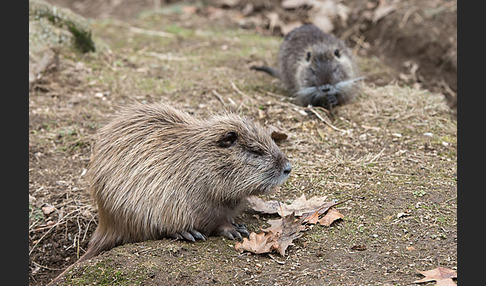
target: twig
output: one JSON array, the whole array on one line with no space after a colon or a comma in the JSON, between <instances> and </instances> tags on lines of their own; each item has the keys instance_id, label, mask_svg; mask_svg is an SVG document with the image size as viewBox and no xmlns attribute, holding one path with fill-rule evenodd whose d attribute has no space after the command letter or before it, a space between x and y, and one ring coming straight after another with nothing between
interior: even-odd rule
<instances>
[{"instance_id":1,"label":"twig","mask_svg":"<svg viewBox=\"0 0 486 286\"><path fill-rule=\"evenodd\" d=\"M247 95L237 88L237 87L233 81L230 81L230 83L233 89L239 94L243 96L247 97Z\"/></svg>"},{"instance_id":2,"label":"twig","mask_svg":"<svg viewBox=\"0 0 486 286\"><path fill-rule=\"evenodd\" d=\"M146 55L152 56L164 61L184 61L188 59L185 57L173 56L169 54L164 54L153 52L146 52Z\"/></svg>"},{"instance_id":3,"label":"twig","mask_svg":"<svg viewBox=\"0 0 486 286\"><path fill-rule=\"evenodd\" d=\"M326 119L319 114L314 108L315 107L308 107L308 111L309 110L314 114L323 122L328 125L334 130L339 131L345 133L346 133L346 130L341 129L336 127L330 122L328 118L326 118Z\"/></svg>"},{"instance_id":4,"label":"twig","mask_svg":"<svg viewBox=\"0 0 486 286\"><path fill-rule=\"evenodd\" d=\"M268 255L272 260L281 265L285 265L286 261L280 261L275 258L272 254L268 253Z\"/></svg>"},{"instance_id":5,"label":"twig","mask_svg":"<svg viewBox=\"0 0 486 286\"><path fill-rule=\"evenodd\" d=\"M167 38L173 38L174 36L173 34L161 31L148 30L135 27L131 26L130 29L131 31L136 33L143 34L151 36L157 36Z\"/></svg>"},{"instance_id":6,"label":"twig","mask_svg":"<svg viewBox=\"0 0 486 286\"><path fill-rule=\"evenodd\" d=\"M215 90L211 90L212 94L224 105L222 106L226 106L226 104L223 99L221 95Z\"/></svg>"},{"instance_id":7,"label":"twig","mask_svg":"<svg viewBox=\"0 0 486 286\"><path fill-rule=\"evenodd\" d=\"M281 100L286 100L289 98L283 95L279 94L278 94L264 90L263 90L266 94L277 98Z\"/></svg>"},{"instance_id":8,"label":"twig","mask_svg":"<svg viewBox=\"0 0 486 286\"><path fill-rule=\"evenodd\" d=\"M384 147L377 155L372 158L369 162L370 163L374 162L375 160L379 158L385 149Z\"/></svg>"},{"instance_id":9,"label":"twig","mask_svg":"<svg viewBox=\"0 0 486 286\"><path fill-rule=\"evenodd\" d=\"M455 199L457 199L457 194L456 196L449 199L443 202L442 204L445 204Z\"/></svg>"},{"instance_id":10,"label":"twig","mask_svg":"<svg viewBox=\"0 0 486 286\"><path fill-rule=\"evenodd\" d=\"M357 197L352 197L345 200L338 202L335 203L331 205L328 205L328 203L324 203L321 207L319 207L316 211L302 214L302 218L304 223L305 221L305 219L311 215L315 213L318 213L323 209L327 207L329 209L338 205L343 204L343 203L356 198Z\"/></svg>"},{"instance_id":11,"label":"twig","mask_svg":"<svg viewBox=\"0 0 486 286\"><path fill-rule=\"evenodd\" d=\"M40 264L32 260L29 261L31 262L35 265L39 267L53 271L59 271L63 269L54 268L51 268Z\"/></svg>"}]
</instances>

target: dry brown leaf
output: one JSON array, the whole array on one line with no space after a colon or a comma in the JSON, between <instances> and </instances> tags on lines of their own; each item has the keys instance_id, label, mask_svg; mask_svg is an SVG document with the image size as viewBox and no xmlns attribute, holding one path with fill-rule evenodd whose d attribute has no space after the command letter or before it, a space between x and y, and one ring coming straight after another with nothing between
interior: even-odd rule
<instances>
[{"instance_id":1,"label":"dry brown leaf","mask_svg":"<svg viewBox=\"0 0 486 286\"><path fill-rule=\"evenodd\" d=\"M304 219L303 222L305 223L312 224L316 224L319 220L319 210L318 210L313 213L307 216L303 215Z\"/></svg>"},{"instance_id":2,"label":"dry brown leaf","mask_svg":"<svg viewBox=\"0 0 486 286\"><path fill-rule=\"evenodd\" d=\"M252 210L265 214L273 214L277 213L280 207L280 203L277 201L272 200L270 201L266 201L256 196L251 196L247 198L249 206Z\"/></svg>"},{"instance_id":3,"label":"dry brown leaf","mask_svg":"<svg viewBox=\"0 0 486 286\"><path fill-rule=\"evenodd\" d=\"M457 278L457 271L455 270L445 268L441 267L439 267L432 270L425 271L421 271L417 270L420 274L424 275L425 277L419 280L414 281L413 283L421 283L425 282L436 281L438 286L450 286L455 285L457 284L453 282L452 278Z\"/></svg>"},{"instance_id":4,"label":"dry brown leaf","mask_svg":"<svg viewBox=\"0 0 486 286\"><path fill-rule=\"evenodd\" d=\"M316 210L312 212L305 213L301 216L304 218L304 222L308 222L310 217L313 216L315 216L317 213L317 216L324 214L326 212L332 207L342 203L346 201L341 201L343 202L325 202Z\"/></svg>"},{"instance_id":5,"label":"dry brown leaf","mask_svg":"<svg viewBox=\"0 0 486 286\"><path fill-rule=\"evenodd\" d=\"M249 238L243 238L243 242L237 242L235 245L235 249L241 252L246 251L251 252L257 254L268 253L272 251L273 246L275 242L274 236L276 236L271 232L266 232L257 233L253 232L249 234Z\"/></svg>"},{"instance_id":6,"label":"dry brown leaf","mask_svg":"<svg viewBox=\"0 0 486 286\"><path fill-rule=\"evenodd\" d=\"M342 219L344 216L337 210L333 208L330 208L324 217L322 217L319 221L318 220L319 224L326 226L330 226L334 221L338 219Z\"/></svg>"},{"instance_id":7,"label":"dry brown leaf","mask_svg":"<svg viewBox=\"0 0 486 286\"><path fill-rule=\"evenodd\" d=\"M326 33L328 33L332 32L334 28L334 23L333 25L332 19L325 10L317 10L319 11L315 12L312 18L312 23Z\"/></svg>"},{"instance_id":8,"label":"dry brown leaf","mask_svg":"<svg viewBox=\"0 0 486 286\"><path fill-rule=\"evenodd\" d=\"M48 205L46 205L41 208L42 212L46 215L48 215L54 212L55 210L56 209L52 206L47 204Z\"/></svg>"},{"instance_id":9,"label":"dry brown leaf","mask_svg":"<svg viewBox=\"0 0 486 286\"><path fill-rule=\"evenodd\" d=\"M306 213L311 212L322 206L327 198L328 197L313 197L307 200L304 194L298 198L288 205L286 204L282 204L282 210L278 209L278 214L283 217L288 215L292 213L299 217Z\"/></svg>"},{"instance_id":10,"label":"dry brown leaf","mask_svg":"<svg viewBox=\"0 0 486 286\"><path fill-rule=\"evenodd\" d=\"M309 213L313 212L324 204L327 197L313 197L307 201L305 195L303 195L290 204L281 204L277 201L272 200L270 201L266 201L260 198L253 196L248 198L249 206L253 210L261 213L272 214L278 213L282 217L286 216L293 213L298 217L302 216L305 213ZM332 204L333 205L336 203L329 203Z\"/></svg>"},{"instance_id":11,"label":"dry brown leaf","mask_svg":"<svg viewBox=\"0 0 486 286\"><path fill-rule=\"evenodd\" d=\"M334 28L334 20L339 18L341 22L344 26L347 20L350 9L346 6L334 0L325 0L323 1L311 1L313 2L311 6L310 17L311 22L325 32L328 33L332 32Z\"/></svg>"},{"instance_id":12,"label":"dry brown leaf","mask_svg":"<svg viewBox=\"0 0 486 286\"><path fill-rule=\"evenodd\" d=\"M286 216L292 213L297 217L303 217L305 223L309 220L308 218L316 212L320 215L325 213L332 207L343 203L349 200L349 199L344 200L339 202L324 202L328 197L313 197L307 200L304 194L302 196L293 201L291 204L281 204L277 201L274 200L266 201L256 196L252 196L248 197L248 207L254 211L266 214L273 214L278 213L282 217Z\"/></svg>"},{"instance_id":13,"label":"dry brown leaf","mask_svg":"<svg viewBox=\"0 0 486 286\"><path fill-rule=\"evenodd\" d=\"M303 223L302 219L296 219L294 214L292 213L282 218L273 220L269 220L266 222L270 224L270 226L271 227L262 229L262 231L267 232L271 232L277 235L284 234L284 235L288 235L292 233L297 231L301 231L305 229L305 226L301 224Z\"/></svg>"},{"instance_id":14,"label":"dry brown leaf","mask_svg":"<svg viewBox=\"0 0 486 286\"><path fill-rule=\"evenodd\" d=\"M267 232L271 232L275 234L280 233L282 233L282 218L279 219L269 220L266 222L271 226L267 228L263 228L262 231Z\"/></svg>"},{"instance_id":15,"label":"dry brown leaf","mask_svg":"<svg viewBox=\"0 0 486 286\"><path fill-rule=\"evenodd\" d=\"M281 256L285 256L285 252L289 245L294 245L293 240L298 238L302 236L301 231L305 230L305 226L302 223L302 219L295 219L293 212L292 214L286 216L281 219L281 224L282 230L281 234L277 236L277 244L275 245L277 250Z\"/></svg>"},{"instance_id":16,"label":"dry brown leaf","mask_svg":"<svg viewBox=\"0 0 486 286\"><path fill-rule=\"evenodd\" d=\"M300 21L294 21L290 22L283 24L280 26L281 32L283 35L287 35L289 32L298 27L302 25L303 23Z\"/></svg>"},{"instance_id":17,"label":"dry brown leaf","mask_svg":"<svg viewBox=\"0 0 486 286\"><path fill-rule=\"evenodd\" d=\"M302 231L306 229L302 223L302 219L296 219L293 214L289 214L289 215L277 220L268 220L271 226L266 229L262 229L263 232L257 233L252 232L248 239L244 237L243 242L237 242L235 245L235 249L239 251L248 251L256 254L269 253L275 250L282 256L285 256L286 249L291 245L293 245L293 240L302 236Z\"/></svg>"}]
</instances>

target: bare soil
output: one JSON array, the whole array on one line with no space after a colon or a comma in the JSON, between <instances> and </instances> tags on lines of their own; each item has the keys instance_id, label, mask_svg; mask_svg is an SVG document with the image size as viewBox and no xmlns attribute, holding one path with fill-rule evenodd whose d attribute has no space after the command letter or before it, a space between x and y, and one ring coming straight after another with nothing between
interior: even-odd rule
<instances>
[{"instance_id":1,"label":"bare soil","mask_svg":"<svg viewBox=\"0 0 486 286\"><path fill-rule=\"evenodd\" d=\"M347 26L336 24L336 33L346 38L358 57L359 66L367 77L363 93L351 104L337 108L330 113L315 108L325 122L307 108L295 106L274 79L248 69L255 62L274 62L281 38L278 30L270 31L264 19L267 11L281 11L280 18L305 16L305 11L286 11L276 8L277 1L240 1L233 8L211 2L186 4L151 1L53 1L48 2L67 6L80 15L91 18L93 35L106 43L109 49L102 52L84 54L60 51L57 60L29 90L29 285L45 285L86 251L88 241L97 224L96 209L89 198L85 176L93 135L119 107L134 100L151 102L165 100L177 107L203 117L229 109L267 125L278 126L290 136L279 145L292 161L294 168L288 182L275 193L264 198L290 202L301 196L326 196L330 200L356 198L337 207L345 217L328 228L317 226L307 232L290 247L286 257L240 253L234 249L234 241L214 236L206 242L189 243L164 239L120 246L84 263L64 277L65 285L409 285L421 277L415 270L428 270L439 266L457 269L457 126L455 108L457 67L454 60L456 32L455 1L401 1L394 11L375 23L363 16L376 10L382 1L370 1L364 6L355 1L344 1L351 9ZM271 216L245 212L239 218L253 231L258 231ZM252 16L263 19L256 26L242 28L236 19ZM253 14L242 16L242 9L252 2Z\"/></svg>"}]
</instances>

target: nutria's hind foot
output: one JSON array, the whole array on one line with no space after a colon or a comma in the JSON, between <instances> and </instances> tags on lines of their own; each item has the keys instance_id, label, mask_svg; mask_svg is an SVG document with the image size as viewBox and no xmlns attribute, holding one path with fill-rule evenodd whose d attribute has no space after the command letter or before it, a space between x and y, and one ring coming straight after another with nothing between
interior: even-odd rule
<instances>
[{"instance_id":1,"label":"nutria's hind foot","mask_svg":"<svg viewBox=\"0 0 486 286\"><path fill-rule=\"evenodd\" d=\"M244 224L240 224L232 223L231 224L224 227L222 227L222 229L219 234L228 238L232 240L237 240L241 241L243 239L241 235L249 237L249 232Z\"/></svg>"},{"instance_id":2,"label":"nutria's hind foot","mask_svg":"<svg viewBox=\"0 0 486 286\"><path fill-rule=\"evenodd\" d=\"M207 236L203 234L198 231L194 230L190 230L188 231L182 231L178 233L172 235L170 236L176 239L191 241L191 242L195 242L197 240L207 241Z\"/></svg>"}]
</instances>

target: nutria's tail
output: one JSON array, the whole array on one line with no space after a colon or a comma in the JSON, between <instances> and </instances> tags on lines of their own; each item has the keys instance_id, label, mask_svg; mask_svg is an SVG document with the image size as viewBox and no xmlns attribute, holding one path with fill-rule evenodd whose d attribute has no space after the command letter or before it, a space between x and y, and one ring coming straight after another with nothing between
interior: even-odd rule
<instances>
[{"instance_id":1,"label":"nutria's tail","mask_svg":"<svg viewBox=\"0 0 486 286\"><path fill-rule=\"evenodd\" d=\"M274 77L279 78L279 72L275 69L270 67L264 66L251 66L250 69L257 70L257 71L261 71L265 72Z\"/></svg>"}]
</instances>

